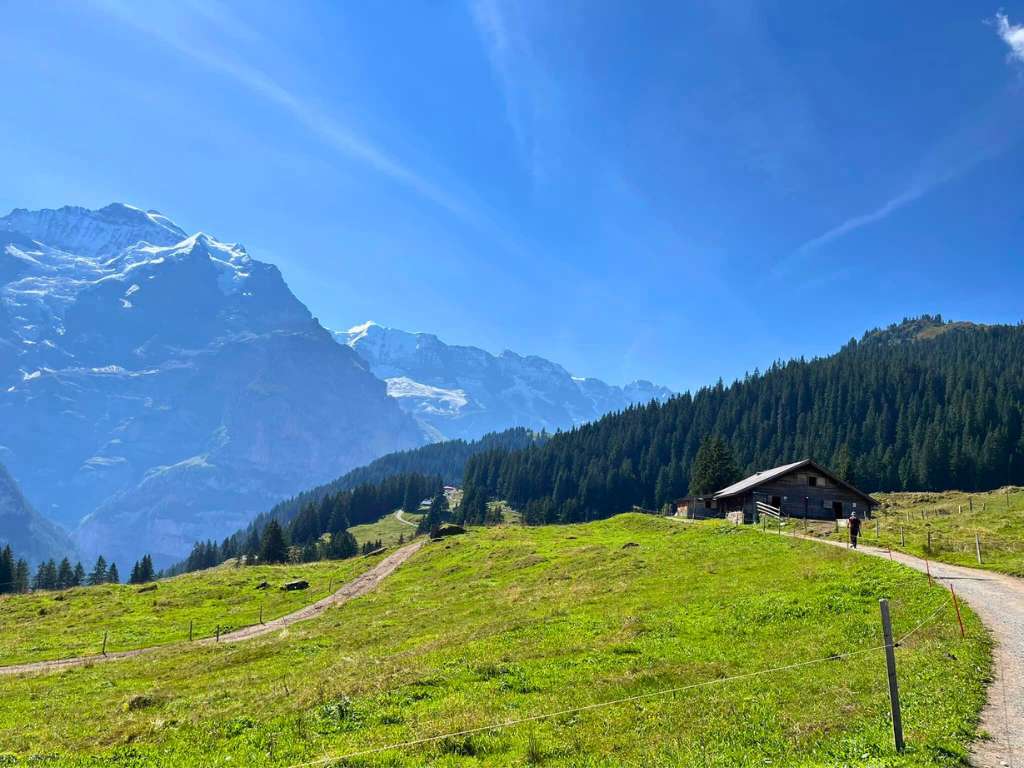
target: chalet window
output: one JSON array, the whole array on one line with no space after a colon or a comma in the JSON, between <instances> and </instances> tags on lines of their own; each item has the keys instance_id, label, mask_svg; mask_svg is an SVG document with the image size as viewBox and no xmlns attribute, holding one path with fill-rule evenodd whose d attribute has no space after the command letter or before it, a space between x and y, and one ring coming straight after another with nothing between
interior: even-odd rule
<instances>
[{"instance_id":1,"label":"chalet window","mask_svg":"<svg viewBox=\"0 0 1024 768\"><path fill-rule=\"evenodd\" d=\"M704 500L704 505L705 509L711 509L712 507L712 503L711 499L707 498L705 499Z\"/></svg>"},{"instance_id":2,"label":"chalet window","mask_svg":"<svg viewBox=\"0 0 1024 768\"><path fill-rule=\"evenodd\" d=\"M808 476L808 485L811 486L817 486L818 482L818 478L815 476Z\"/></svg>"}]
</instances>

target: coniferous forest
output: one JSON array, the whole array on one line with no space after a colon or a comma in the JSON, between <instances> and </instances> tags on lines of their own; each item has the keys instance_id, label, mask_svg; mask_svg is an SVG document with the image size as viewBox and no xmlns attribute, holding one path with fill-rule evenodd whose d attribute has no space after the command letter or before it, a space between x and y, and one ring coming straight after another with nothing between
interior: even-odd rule
<instances>
[{"instance_id":1,"label":"coniferous forest","mask_svg":"<svg viewBox=\"0 0 1024 768\"><path fill-rule=\"evenodd\" d=\"M1024 409L1024 326L978 326L927 316L865 334L830 357L774 364L768 371L754 373L728 386L721 383L659 403L639 406L555 436L544 444L515 451L494 450L474 456L467 462L461 519L471 523L486 521L488 498L502 498L523 512L526 523L574 522L608 516L636 506L656 509L688 492L693 460L705 436L721 436L744 474L808 457L836 469L866 491L897 490L991 489L1009 483L1024 484L1024 441L1021 434Z\"/></svg>"},{"instance_id":2,"label":"coniferous forest","mask_svg":"<svg viewBox=\"0 0 1024 768\"><path fill-rule=\"evenodd\" d=\"M373 522L399 508L409 512L417 512L422 502L440 493L443 486L442 478L416 473L391 475L376 483L363 483L350 490L342 490L325 494L316 499L309 496L290 520L284 523L274 516L264 516L221 542L209 541L196 543L187 559L167 571L170 575L212 567L232 558L251 563L274 563L289 560L307 562L324 559L342 559L359 554L358 544L348 531L349 527Z\"/></svg>"}]
</instances>

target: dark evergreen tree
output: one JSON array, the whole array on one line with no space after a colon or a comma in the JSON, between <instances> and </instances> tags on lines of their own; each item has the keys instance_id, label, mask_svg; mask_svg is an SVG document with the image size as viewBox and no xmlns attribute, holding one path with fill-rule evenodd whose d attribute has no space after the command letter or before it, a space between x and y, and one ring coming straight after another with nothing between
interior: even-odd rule
<instances>
[{"instance_id":1,"label":"dark evergreen tree","mask_svg":"<svg viewBox=\"0 0 1024 768\"><path fill-rule=\"evenodd\" d=\"M116 584L120 584L120 579L116 563L112 562L110 566L107 571L107 583Z\"/></svg>"},{"instance_id":2,"label":"dark evergreen tree","mask_svg":"<svg viewBox=\"0 0 1024 768\"><path fill-rule=\"evenodd\" d=\"M732 452L724 440L716 436L709 436L703 440L696 454L691 471L690 490L691 495L704 495L723 489L740 479L740 473L736 466Z\"/></svg>"},{"instance_id":3,"label":"dark evergreen tree","mask_svg":"<svg viewBox=\"0 0 1024 768\"><path fill-rule=\"evenodd\" d=\"M99 585L107 582L108 573L107 570L107 564L105 559L102 555L98 557L93 569L88 576L88 584L91 586Z\"/></svg>"},{"instance_id":4,"label":"dark evergreen tree","mask_svg":"<svg viewBox=\"0 0 1024 768\"><path fill-rule=\"evenodd\" d=\"M273 564L286 562L288 558L288 547L280 524L275 520L271 520L264 530L261 543L259 559L261 564Z\"/></svg>"},{"instance_id":5,"label":"dark evergreen tree","mask_svg":"<svg viewBox=\"0 0 1024 768\"><path fill-rule=\"evenodd\" d=\"M10 546L6 545L0 553L0 594L15 592L15 560Z\"/></svg>"},{"instance_id":6,"label":"dark evergreen tree","mask_svg":"<svg viewBox=\"0 0 1024 768\"><path fill-rule=\"evenodd\" d=\"M449 512L449 506L447 498L443 492L434 495L428 511L421 519L418 524L417 533L433 533L443 523Z\"/></svg>"},{"instance_id":7,"label":"dark evergreen tree","mask_svg":"<svg viewBox=\"0 0 1024 768\"><path fill-rule=\"evenodd\" d=\"M14 578L14 592L20 594L28 592L30 588L30 576L29 567L27 561L23 559L19 559L15 565Z\"/></svg>"},{"instance_id":8,"label":"dark evergreen tree","mask_svg":"<svg viewBox=\"0 0 1024 768\"><path fill-rule=\"evenodd\" d=\"M73 571L72 586L82 586L86 581L86 575L82 563L77 561Z\"/></svg>"},{"instance_id":9,"label":"dark evergreen tree","mask_svg":"<svg viewBox=\"0 0 1024 768\"><path fill-rule=\"evenodd\" d=\"M65 589L74 586L74 574L69 561L65 556L60 563L57 569L56 580L58 589Z\"/></svg>"}]
</instances>

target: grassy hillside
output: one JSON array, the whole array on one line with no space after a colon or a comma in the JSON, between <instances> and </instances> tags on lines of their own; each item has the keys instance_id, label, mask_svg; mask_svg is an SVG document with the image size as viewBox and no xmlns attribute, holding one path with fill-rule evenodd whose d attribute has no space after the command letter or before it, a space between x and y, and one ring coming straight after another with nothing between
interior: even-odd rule
<instances>
[{"instance_id":1,"label":"grassy hillside","mask_svg":"<svg viewBox=\"0 0 1024 768\"><path fill-rule=\"evenodd\" d=\"M0 704L0 752L39 757L32 765L289 766L327 754L336 755L688 685L702 686L631 702L324 764L335 766L676 766L961 765L983 697L989 647L978 620L967 613L968 640L960 640L943 590L896 564L806 542L713 523L688 525L648 516L625 515L593 524L540 528L500 527L429 545L390 577L379 590L281 634L241 645L165 650L144 659L6 681ZM880 596L891 597L896 633L901 636L937 611L897 652L909 749L902 758L892 754L878 616ZM745 679L726 678L856 651L866 652Z\"/></svg>"},{"instance_id":2,"label":"grassy hillside","mask_svg":"<svg viewBox=\"0 0 1024 768\"><path fill-rule=\"evenodd\" d=\"M222 632L257 623L262 605L264 620L288 613L327 595L332 581L336 588L379 560L359 558L350 560L297 565L237 567L231 564L154 583L157 589L143 592L136 585L109 585L75 588L62 591L0 597L0 665L100 653L104 632L108 632L107 651L120 651L187 640L191 619L195 638L214 636L219 625ZM294 579L305 579L311 586L305 590L283 592L279 586ZM265 580L270 588L260 590L255 587Z\"/></svg>"},{"instance_id":3,"label":"grassy hillside","mask_svg":"<svg viewBox=\"0 0 1024 768\"><path fill-rule=\"evenodd\" d=\"M884 504L876 513L876 521L867 522L862 531L865 541L938 561L1024 576L1024 488L1009 487L988 493L940 492L917 492L874 494ZM978 565L975 547L975 533L981 542L982 564ZM837 532L827 529L819 532L826 537L846 536L845 530Z\"/></svg>"},{"instance_id":4,"label":"grassy hillside","mask_svg":"<svg viewBox=\"0 0 1024 768\"><path fill-rule=\"evenodd\" d=\"M400 539L407 542L416 536L416 527L405 524L396 519L395 514L391 513L372 523L349 527L349 531L361 546L364 542L373 542L380 540L384 546L394 546L398 544ZM423 516L416 514L404 514L404 519L417 524Z\"/></svg>"}]
</instances>

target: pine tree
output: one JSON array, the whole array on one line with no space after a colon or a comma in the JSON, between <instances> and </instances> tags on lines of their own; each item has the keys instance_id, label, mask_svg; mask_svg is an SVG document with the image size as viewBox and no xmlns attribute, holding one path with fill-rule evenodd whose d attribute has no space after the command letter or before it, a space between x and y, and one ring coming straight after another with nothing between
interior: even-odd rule
<instances>
[{"instance_id":1,"label":"pine tree","mask_svg":"<svg viewBox=\"0 0 1024 768\"><path fill-rule=\"evenodd\" d=\"M151 556L147 553L142 559L140 566L140 573L141 583L147 583L152 581L156 578Z\"/></svg>"},{"instance_id":2,"label":"pine tree","mask_svg":"<svg viewBox=\"0 0 1024 768\"><path fill-rule=\"evenodd\" d=\"M136 561L133 566L129 578L129 584L138 584L142 583L140 572L140 562Z\"/></svg>"},{"instance_id":3,"label":"pine tree","mask_svg":"<svg viewBox=\"0 0 1024 768\"><path fill-rule=\"evenodd\" d=\"M288 558L288 547L280 524L275 520L271 520L264 530L260 550L260 563L265 564L285 563Z\"/></svg>"},{"instance_id":4,"label":"pine tree","mask_svg":"<svg viewBox=\"0 0 1024 768\"><path fill-rule=\"evenodd\" d=\"M422 517L418 524L417 529L417 534L429 533L435 530L443 523L449 512L449 507L447 498L443 492L434 495L429 508L427 514Z\"/></svg>"},{"instance_id":5,"label":"pine tree","mask_svg":"<svg viewBox=\"0 0 1024 768\"><path fill-rule=\"evenodd\" d=\"M116 584L120 584L120 579L117 568L116 563L112 562L107 572L107 583Z\"/></svg>"},{"instance_id":6,"label":"pine tree","mask_svg":"<svg viewBox=\"0 0 1024 768\"><path fill-rule=\"evenodd\" d=\"M15 565L14 578L14 592L20 594L27 593L30 588L30 576L29 567L27 561L23 559L19 559Z\"/></svg>"},{"instance_id":7,"label":"pine tree","mask_svg":"<svg viewBox=\"0 0 1024 768\"><path fill-rule=\"evenodd\" d=\"M716 436L709 436L703 440L697 452L691 469L690 490L691 495L703 495L720 490L737 481L740 475L730 449L722 439Z\"/></svg>"},{"instance_id":8,"label":"pine tree","mask_svg":"<svg viewBox=\"0 0 1024 768\"><path fill-rule=\"evenodd\" d=\"M6 545L0 553L0 594L14 592L15 590L15 563L12 551L9 545Z\"/></svg>"},{"instance_id":9,"label":"pine tree","mask_svg":"<svg viewBox=\"0 0 1024 768\"><path fill-rule=\"evenodd\" d=\"M94 567L88 577L88 585L94 586L106 583L108 575L107 570L107 564L105 559L102 555L98 557Z\"/></svg>"},{"instance_id":10,"label":"pine tree","mask_svg":"<svg viewBox=\"0 0 1024 768\"><path fill-rule=\"evenodd\" d=\"M65 557L58 566L56 579L58 589L66 589L72 587L74 575L69 560Z\"/></svg>"},{"instance_id":11,"label":"pine tree","mask_svg":"<svg viewBox=\"0 0 1024 768\"><path fill-rule=\"evenodd\" d=\"M72 586L82 586L86 581L86 575L81 562L77 562L73 571Z\"/></svg>"}]
</instances>

